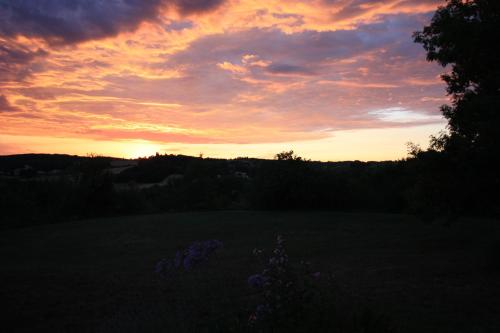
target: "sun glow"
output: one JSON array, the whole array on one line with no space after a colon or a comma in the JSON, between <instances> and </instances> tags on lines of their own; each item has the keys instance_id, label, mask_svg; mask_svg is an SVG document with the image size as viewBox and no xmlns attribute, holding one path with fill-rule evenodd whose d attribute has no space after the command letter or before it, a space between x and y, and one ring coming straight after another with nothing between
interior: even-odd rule
<instances>
[{"instance_id":1,"label":"sun glow","mask_svg":"<svg viewBox=\"0 0 500 333\"><path fill-rule=\"evenodd\" d=\"M132 158L147 157L155 154L162 151L163 147L161 145L145 141L139 141L137 142L127 142L127 147L129 147L129 152L124 152L124 156L127 158Z\"/></svg>"}]
</instances>

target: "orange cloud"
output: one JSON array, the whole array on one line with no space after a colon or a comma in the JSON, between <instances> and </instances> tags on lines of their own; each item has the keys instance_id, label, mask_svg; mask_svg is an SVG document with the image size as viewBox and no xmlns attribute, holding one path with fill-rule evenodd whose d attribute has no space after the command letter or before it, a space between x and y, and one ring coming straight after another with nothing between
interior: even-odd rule
<instances>
[{"instance_id":1,"label":"orange cloud","mask_svg":"<svg viewBox=\"0 0 500 333\"><path fill-rule=\"evenodd\" d=\"M411 41L411 34L425 24L440 1L393 0L381 1L352 0L270 1L215 0L199 2L156 0L147 5L140 1L131 1L129 7L112 2L103 7L109 18L109 26L99 24L105 16L92 6L73 12L71 7L52 0L50 6L61 27L75 27L70 32L46 25L39 17L19 16L9 1L0 6L0 17L8 17L7 24L0 27L0 131L11 139L17 136L51 137L122 142L144 140L158 145L165 144L191 145L272 144L326 139L339 131L382 128L391 129L441 123L436 110L443 102L444 88L438 77L442 69L426 63L423 51ZM375 111L401 109L397 119ZM85 11L96 14L96 25L86 19ZM3 151L11 151L15 142L8 145ZM73 26L71 19L82 24Z\"/></svg>"}]
</instances>

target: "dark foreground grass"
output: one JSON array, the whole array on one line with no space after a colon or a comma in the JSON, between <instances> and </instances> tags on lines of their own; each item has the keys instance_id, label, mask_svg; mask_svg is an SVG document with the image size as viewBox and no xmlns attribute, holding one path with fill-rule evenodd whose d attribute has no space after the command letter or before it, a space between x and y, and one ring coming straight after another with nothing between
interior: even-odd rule
<instances>
[{"instance_id":1,"label":"dark foreground grass","mask_svg":"<svg viewBox=\"0 0 500 333\"><path fill-rule=\"evenodd\" d=\"M334 273L339 306L348 310L342 316L353 314L361 321L365 312L369 313L369 320L382 320L400 332L500 332L500 225L498 221L465 219L447 227L439 223L426 224L412 217L397 215L276 212L203 212L102 219L3 231L0 238L2 320L0 330L6 332L27 331L38 332L206 332L241 327L251 310L252 291L246 286L246 278L262 268L251 254L254 248L272 248L276 235L282 233L288 241L288 251L292 261L309 260L321 273ZM153 271L156 263L195 240L218 239L224 242L224 249L206 265L167 282L159 280Z\"/></svg>"}]
</instances>

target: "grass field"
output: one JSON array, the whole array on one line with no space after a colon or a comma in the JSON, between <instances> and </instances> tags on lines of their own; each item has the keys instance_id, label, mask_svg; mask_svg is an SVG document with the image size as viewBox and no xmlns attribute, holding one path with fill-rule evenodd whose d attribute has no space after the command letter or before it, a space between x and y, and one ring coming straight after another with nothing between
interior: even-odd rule
<instances>
[{"instance_id":1,"label":"grass field","mask_svg":"<svg viewBox=\"0 0 500 333\"><path fill-rule=\"evenodd\" d=\"M251 253L254 248L272 248L276 234L283 234L287 240L291 260L309 260L320 272L333 272L338 287L354 304L387 316L399 332L500 332L500 225L498 221L464 219L448 227L440 223L424 223L412 217L402 215L281 212L200 212L102 219L3 231L0 237L3 332L27 331L36 332L103 332L208 331L213 329L213 323L247 313L246 302L250 293L246 284L247 277L261 268ZM165 285L153 272L157 260L171 255L193 241L213 238L224 241L224 249L205 266Z\"/></svg>"}]
</instances>

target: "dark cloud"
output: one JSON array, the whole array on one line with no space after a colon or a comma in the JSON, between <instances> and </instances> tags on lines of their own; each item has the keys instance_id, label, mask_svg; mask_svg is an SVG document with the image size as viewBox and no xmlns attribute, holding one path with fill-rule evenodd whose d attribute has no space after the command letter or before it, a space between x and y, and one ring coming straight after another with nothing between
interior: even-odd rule
<instances>
[{"instance_id":1,"label":"dark cloud","mask_svg":"<svg viewBox=\"0 0 500 333\"><path fill-rule=\"evenodd\" d=\"M185 29L189 29L193 27L193 22L189 21L174 21L165 26L165 30L168 31L180 31Z\"/></svg>"},{"instance_id":2,"label":"dark cloud","mask_svg":"<svg viewBox=\"0 0 500 333\"><path fill-rule=\"evenodd\" d=\"M48 53L42 49L38 49L34 52L28 48L13 41L4 40L0 39L0 84L11 81L22 81L32 73L36 69L34 65L37 59L45 57Z\"/></svg>"},{"instance_id":3,"label":"dark cloud","mask_svg":"<svg viewBox=\"0 0 500 333\"><path fill-rule=\"evenodd\" d=\"M0 112L6 112L15 111L19 111L19 108L12 106L4 95L0 95Z\"/></svg>"},{"instance_id":4,"label":"dark cloud","mask_svg":"<svg viewBox=\"0 0 500 333\"><path fill-rule=\"evenodd\" d=\"M272 64L266 67L266 71L273 74L294 75L298 74L299 75L312 75L315 73L308 68L304 66L300 66L287 64Z\"/></svg>"},{"instance_id":5,"label":"dark cloud","mask_svg":"<svg viewBox=\"0 0 500 333\"><path fill-rule=\"evenodd\" d=\"M190 15L188 14L199 13L209 11L214 9L221 5L225 0L174 0L171 1L181 14Z\"/></svg>"},{"instance_id":6,"label":"dark cloud","mask_svg":"<svg viewBox=\"0 0 500 333\"><path fill-rule=\"evenodd\" d=\"M161 9L165 6L175 7L181 14L186 15L199 13L211 10L219 6L225 0L5 0L0 3L0 35L6 37L13 37L21 35L29 37L38 37L46 40L52 44L69 44L112 36L124 31L131 31L137 28L142 21L153 21L157 19Z\"/></svg>"},{"instance_id":7,"label":"dark cloud","mask_svg":"<svg viewBox=\"0 0 500 333\"><path fill-rule=\"evenodd\" d=\"M12 36L23 35L29 37L40 37L53 44L62 43L73 43L115 35L122 30L131 30L136 28L141 21L155 17L160 0L154 0L38 0L11 0L0 4L0 18L4 23L0 28L0 33L5 36Z\"/></svg>"},{"instance_id":8,"label":"dark cloud","mask_svg":"<svg viewBox=\"0 0 500 333\"><path fill-rule=\"evenodd\" d=\"M272 17L279 20L287 20L289 21L288 26L292 27L296 27L301 26L305 23L303 15L296 14L278 13L274 13L273 12Z\"/></svg>"}]
</instances>

